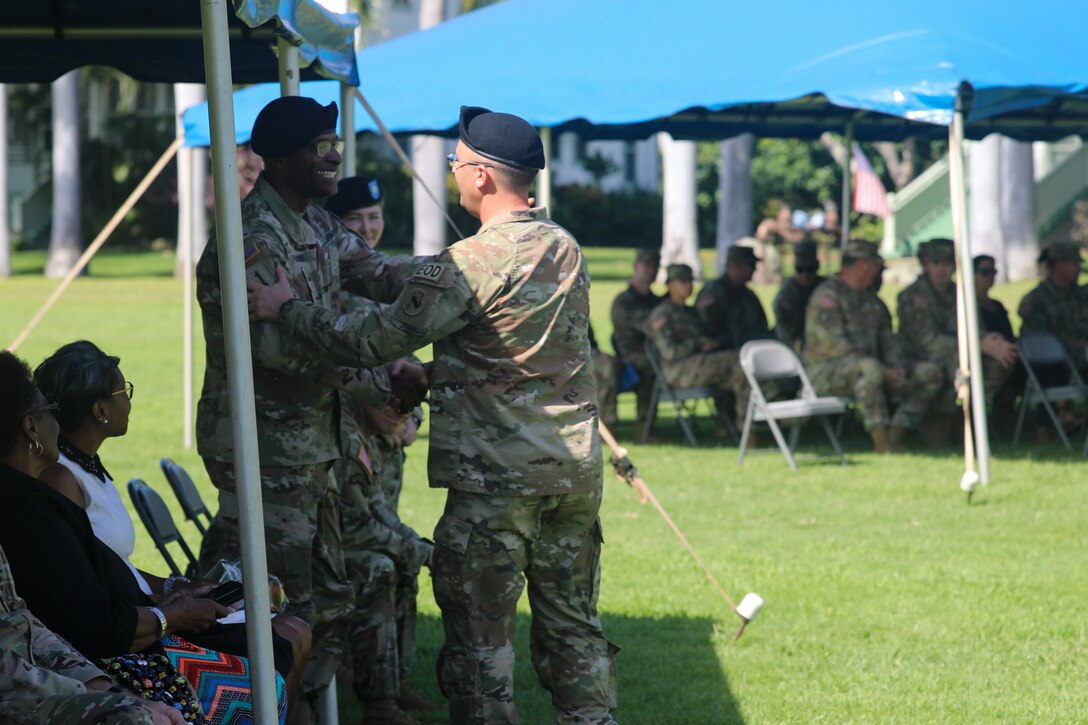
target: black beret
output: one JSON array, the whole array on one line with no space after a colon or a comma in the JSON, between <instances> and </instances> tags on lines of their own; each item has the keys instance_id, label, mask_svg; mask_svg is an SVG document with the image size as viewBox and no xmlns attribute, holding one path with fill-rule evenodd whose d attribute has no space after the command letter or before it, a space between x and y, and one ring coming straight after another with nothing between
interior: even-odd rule
<instances>
[{"instance_id":1,"label":"black beret","mask_svg":"<svg viewBox=\"0 0 1088 725\"><path fill-rule=\"evenodd\" d=\"M317 136L336 131L338 111L335 101L323 107L313 99L299 96L285 96L273 100L262 109L255 120L251 135L251 146L254 152L262 157L288 156L313 141Z\"/></svg>"},{"instance_id":2,"label":"black beret","mask_svg":"<svg viewBox=\"0 0 1088 725\"><path fill-rule=\"evenodd\" d=\"M353 210L370 207L380 203L382 199L382 192L378 180L370 177L358 176L339 180L337 193L329 198L324 206L326 210L340 217Z\"/></svg>"},{"instance_id":3,"label":"black beret","mask_svg":"<svg viewBox=\"0 0 1088 725\"><path fill-rule=\"evenodd\" d=\"M485 157L509 166L524 170L540 170L546 167L542 141L535 128L522 118L509 114L492 112L485 108L470 106L462 106L460 111L459 132L460 139L472 150Z\"/></svg>"}]
</instances>

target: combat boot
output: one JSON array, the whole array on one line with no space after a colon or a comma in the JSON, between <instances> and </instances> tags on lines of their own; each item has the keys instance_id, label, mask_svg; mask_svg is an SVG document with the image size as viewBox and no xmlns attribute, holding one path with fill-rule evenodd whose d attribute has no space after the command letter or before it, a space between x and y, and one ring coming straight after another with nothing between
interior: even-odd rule
<instances>
[{"instance_id":1,"label":"combat boot","mask_svg":"<svg viewBox=\"0 0 1088 725\"><path fill-rule=\"evenodd\" d=\"M407 685L403 685L396 703L402 711L418 712L435 712L445 710L446 706L442 704L428 700L410 689Z\"/></svg>"},{"instance_id":2,"label":"combat boot","mask_svg":"<svg viewBox=\"0 0 1088 725\"><path fill-rule=\"evenodd\" d=\"M878 426L873 428L870 432L873 442L875 452L879 454L885 454L889 452L888 429L884 426Z\"/></svg>"},{"instance_id":3,"label":"combat boot","mask_svg":"<svg viewBox=\"0 0 1088 725\"><path fill-rule=\"evenodd\" d=\"M389 698L365 701L364 706L364 716L362 720L362 725L422 725L419 721L402 711L394 699Z\"/></svg>"},{"instance_id":4,"label":"combat boot","mask_svg":"<svg viewBox=\"0 0 1088 725\"><path fill-rule=\"evenodd\" d=\"M892 453L900 453L906 450L904 440L907 434L907 429L894 425L888 428L887 437L887 452Z\"/></svg>"}]
</instances>

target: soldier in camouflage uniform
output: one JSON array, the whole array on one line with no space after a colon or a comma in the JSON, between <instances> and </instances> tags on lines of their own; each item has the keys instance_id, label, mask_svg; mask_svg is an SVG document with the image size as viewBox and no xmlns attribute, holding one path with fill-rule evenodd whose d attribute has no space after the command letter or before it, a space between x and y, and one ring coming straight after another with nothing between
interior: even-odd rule
<instances>
[{"instance_id":1,"label":"soldier in camouflage uniform","mask_svg":"<svg viewBox=\"0 0 1088 725\"><path fill-rule=\"evenodd\" d=\"M339 455L337 390L345 390L376 405L386 405L393 391L402 401L416 394L409 378L390 377L389 370L337 367L321 359L316 350L283 335L276 325L254 324L250 329L268 570L283 581L294 612L313 626L313 654L303 684L307 692L324 687L335 671L339 648L333 623L351 612L353 593L345 573L340 543L338 491L331 467ZM417 262L409 258L388 258L370 249L334 217L313 204L312 199L335 192L339 154L335 131L337 111L334 103L324 108L309 98L287 97L274 100L257 116L252 135L253 149L265 159L265 169L242 205L243 238L235 241L245 250L247 278L271 281L277 268L286 269L292 289L300 297L339 310L341 281L359 286L377 299L392 300ZM234 457L221 304L218 246L209 242L197 268L197 296L202 310L207 359L204 383L197 413L197 444L212 482L219 491L219 510L203 541L200 562L205 571L221 558L239 558L239 512L233 470Z\"/></svg>"},{"instance_id":2,"label":"soldier in camouflage uniform","mask_svg":"<svg viewBox=\"0 0 1088 725\"><path fill-rule=\"evenodd\" d=\"M599 419L602 424L613 430L618 423L617 413L618 379L618 362L616 358L600 349L591 324L588 332L594 366L597 387Z\"/></svg>"},{"instance_id":3,"label":"soldier in camouflage uniform","mask_svg":"<svg viewBox=\"0 0 1088 725\"><path fill-rule=\"evenodd\" d=\"M875 450L880 453L901 450L905 431L917 428L938 394L953 394L944 386L940 368L931 362L907 363L899 353L891 328L891 318L886 306L872 290L882 271L883 261L873 243L852 239L844 251L841 271L818 286L807 308L806 323L805 365L815 389L821 394L854 396L863 417L865 428L872 435ZM892 415L889 397L896 394L901 402Z\"/></svg>"},{"instance_id":4,"label":"soldier in camouflage uniform","mask_svg":"<svg viewBox=\"0 0 1088 725\"><path fill-rule=\"evenodd\" d=\"M766 315L761 303L753 291L747 286L754 274L756 265L760 260L751 247L735 245L728 248L725 270L721 277L706 284L696 297L695 307L703 321L707 333L717 341L721 350L739 350L746 341L757 339L765 339L773 337L770 332Z\"/></svg>"},{"instance_id":5,"label":"soldier in camouflage uniform","mask_svg":"<svg viewBox=\"0 0 1088 725\"><path fill-rule=\"evenodd\" d=\"M0 723L67 723L73 725L93 725L99 723L118 723L122 725L183 724L181 713L161 703L146 701L116 686L109 676L89 661L65 640L51 631L26 608L25 601L16 593L9 563L0 548Z\"/></svg>"},{"instance_id":6,"label":"soldier in camouflage uniform","mask_svg":"<svg viewBox=\"0 0 1088 725\"><path fill-rule=\"evenodd\" d=\"M1088 377L1088 362L1085 347L1088 342L1088 287L1077 285L1082 265L1080 247L1072 242L1060 242L1049 245L1039 258L1046 266L1046 279L1024 297L1019 306L1019 312L1022 322L1022 331L1048 331L1061 341L1066 351L1083 376Z\"/></svg>"},{"instance_id":7,"label":"soldier in camouflage uniform","mask_svg":"<svg viewBox=\"0 0 1088 725\"><path fill-rule=\"evenodd\" d=\"M899 341L905 357L913 361L929 361L941 369L946 389L953 389L955 376L960 364L957 332L956 287L951 278L956 270L954 244L950 239L933 239L919 245L918 254L923 270L917 280L898 295ZM981 338L980 350L984 353L983 370L987 399L991 400L1011 372L1015 358L1015 346L996 333L988 333ZM950 419L942 414L953 412L955 405L952 396L940 395L933 411L938 417L924 428L935 443L947 440Z\"/></svg>"},{"instance_id":8,"label":"soldier in camouflage uniform","mask_svg":"<svg viewBox=\"0 0 1088 725\"><path fill-rule=\"evenodd\" d=\"M533 615L530 639L534 669L552 696L556 722L610 725L615 704L613 647L604 636L597 613L601 529L598 514L603 489L594 377L588 340L589 274L577 241L527 201L532 180L545 161L538 133L522 119L473 107L462 107L459 142L449 161L465 208L483 221L479 233L450 247L432 264L419 269L391 309L379 315L346 317L311 303L294 301L282 281L270 287L251 286L251 316L278 320L290 334L305 338L338 360L388 361L433 341L434 363L430 373L432 421L429 466L430 486L449 488L445 511L436 528L432 568L435 596L442 611L446 638L438 660L439 679L454 723L518 722L513 696L514 630L517 603L527 581Z\"/></svg>"},{"instance_id":9,"label":"soldier in camouflage uniform","mask_svg":"<svg viewBox=\"0 0 1088 725\"><path fill-rule=\"evenodd\" d=\"M646 320L663 298L653 293L651 287L658 274L660 266L660 255L658 251L649 249L639 249L635 256L633 274L628 287L613 300L611 311L615 352L622 362L633 366L638 373L639 382L636 388L638 429L642 430L655 384L653 372L644 350Z\"/></svg>"},{"instance_id":10,"label":"soldier in camouflage uniform","mask_svg":"<svg viewBox=\"0 0 1088 725\"><path fill-rule=\"evenodd\" d=\"M647 333L658 350L667 382L674 387L712 386L731 391L735 399L735 413L738 424L742 427L747 408L750 390L736 350L721 350L718 342L707 335L703 323L695 309L686 305L686 300L691 296L693 285L693 272L687 264L674 264L667 267L667 282L668 294L648 318L646 325ZM727 414L724 402L717 402L719 417Z\"/></svg>"},{"instance_id":11,"label":"soldier in camouflage uniform","mask_svg":"<svg viewBox=\"0 0 1088 725\"><path fill-rule=\"evenodd\" d=\"M802 351L804 342L805 314L808 302L815 288L826 279L819 275L819 263L816 244L812 242L801 242L795 245L794 262L794 275L786 280L774 298L773 307L776 321L775 332L778 339L798 353Z\"/></svg>"}]
</instances>

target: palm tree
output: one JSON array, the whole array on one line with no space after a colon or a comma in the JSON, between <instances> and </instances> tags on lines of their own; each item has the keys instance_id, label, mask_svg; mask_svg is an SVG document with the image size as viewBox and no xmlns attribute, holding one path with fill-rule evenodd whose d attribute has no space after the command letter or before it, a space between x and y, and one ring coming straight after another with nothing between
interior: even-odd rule
<instances>
[{"instance_id":1,"label":"palm tree","mask_svg":"<svg viewBox=\"0 0 1088 725\"><path fill-rule=\"evenodd\" d=\"M412 138L412 161L418 175L413 181L413 201L414 231L413 250L415 255L431 255L440 253L447 245L447 231L444 210L434 203L425 186L444 204L446 195L446 145L444 139L434 136L417 135ZM445 0L420 0L419 29L424 30L443 22L445 14Z\"/></svg>"},{"instance_id":2,"label":"palm tree","mask_svg":"<svg viewBox=\"0 0 1088 725\"><path fill-rule=\"evenodd\" d=\"M752 234L752 201L751 162L755 139L752 134L746 133L721 142L719 160L719 185L720 195L717 220L716 247L716 274L721 274L724 269L726 252L738 239Z\"/></svg>"},{"instance_id":3,"label":"palm tree","mask_svg":"<svg viewBox=\"0 0 1088 725\"><path fill-rule=\"evenodd\" d=\"M53 207L52 226L48 260L45 269L46 276L52 278L64 277L74 266L82 252L81 221L79 92L79 70L74 70L60 77L52 84L53 114Z\"/></svg>"},{"instance_id":4,"label":"palm tree","mask_svg":"<svg viewBox=\"0 0 1088 725\"><path fill-rule=\"evenodd\" d=\"M698 242L696 218L696 176L697 144L692 141L675 141L667 133L658 133L658 142L662 157L663 175L663 246L661 252L663 265L679 263L690 265L697 280L703 278L698 255Z\"/></svg>"}]
</instances>

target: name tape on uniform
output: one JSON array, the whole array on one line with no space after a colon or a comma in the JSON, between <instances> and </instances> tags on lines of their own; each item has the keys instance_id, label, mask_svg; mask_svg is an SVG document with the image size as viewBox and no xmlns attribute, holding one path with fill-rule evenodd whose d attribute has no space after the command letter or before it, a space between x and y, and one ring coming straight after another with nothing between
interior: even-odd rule
<instances>
[{"instance_id":1,"label":"name tape on uniform","mask_svg":"<svg viewBox=\"0 0 1088 725\"><path fill-rule=\"evenodd\" d=\"M408 282L415 282L422 283L444 288L451 286L454 277L452 264L447 263L436 263L423 264L416 270Z\"/></svg>"}]
</instances>

